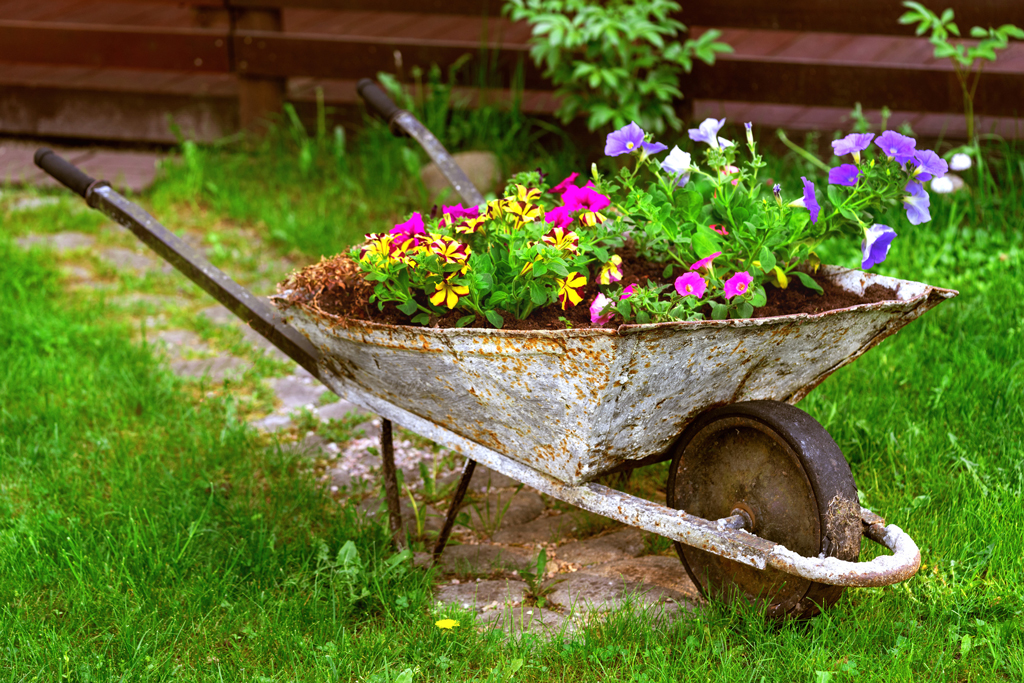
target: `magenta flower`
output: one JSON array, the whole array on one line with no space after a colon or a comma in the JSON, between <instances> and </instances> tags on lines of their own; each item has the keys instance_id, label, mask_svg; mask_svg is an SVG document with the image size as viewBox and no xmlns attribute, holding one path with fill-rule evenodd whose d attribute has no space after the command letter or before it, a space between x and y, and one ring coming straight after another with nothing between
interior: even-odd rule
<instances>
[{"instance_id":1,"label":"magenta flower","mask_svg":"<svg viewBox=\"0 0 1024 683\"><path fill-rule=\"evenodd\" d=\"M644 142L645 132L634 122L631 123L618 130L607 135L604 153L608 156L617 156L634 152L640 149Z\"/></svg>"},{"instance_id":2,"label":"magenta flower","mask_svg":"<svg viewBox=\"0 0 1024 683\"><path fill-rule=\"evenodd\" d=\"M624 289L622 295L620 295L620 300L628 299L630 297L634 294L636 286L635 282L634 284L631 284Z\"/></svg>"},{"instance_id":3,"label":"magenta flower","mask_svg":"<svg viewBox=\"0 0 1024 683\"><path fill-rule=\"evenodd\" d=\"M682 297L693 295L698 299L702 298L707 288L707 283L697 272L689 272L675 279L674 287L677 292Z\"/></svg>"},{"instance_id":4,"label":"magenta flower","mask_svg":"<svg viewBox=\"0 0 1024 683\"><path fill-rule=\"evenodd\" d=\"M602 293L598 293L589 308L591 316L591 323L595 325L603 325L610 321L615 314L614 310L606 314L602 315L603 310L613 303L612 300L607 297Z\"/></svg>"},{"instance_id":5,"label":"magenta flower","mask_svg":"<svg viewBox=\"0 0 1024 683\"><path fill-rule=\"evenodd\" d=\"M696 262L690 267L690 271L696 271L700 269L709 265L715 258L719 256L723 252L715 252L707 257Z\"/></svg>"},{"instance_id":6,"label":"magenta flower","mask_svg":"<svg viewBox=\"0 0 1024 683\"><path fill-rule=\"evenodd\" d=\"M406 222L395 225L389 234L396 235L394 239L395 243L404 243L410 240L414 241L412 246L419 246L419 236L427 237L422 216L419 212L414 212Z\"/></svg>"},{"instance_id":7,"label":"magenta flower","mask_svg":"<svg viewBox=\"0 0 1024 683\"><path fill-rule=\"evenodd\" d=\"M810 213L812 223L816 223L818 219L820 211L820 207L817 202L813 183L805 178L807 177L801 177L804 187L804 192L802 197L789 203L790 207L804 208L808 209Z\"/></svg>"},{"instance_id":8,"label":"magenta flower","mask_svg":"<svg viewBox=\"0 0 1024 683\"><path fill-rule=\"evenodd\" d=\"M589 212L598 212L610 205L610 198L599 193L589 187L583 187L569 186L563 194L562 197L564 205L571 211L582 210Z\"/></svg>"},{"instance_id":9,"label":"magenta flower","mask_svg":"<svg viewBox=\"0 0 1024 683\"><path fill-rule=\"evenodd\" d=\"M735 274L724 283L724 296L728 299L738 296L744 295L748 290L753 278L748 272L744 271Z\"/></svg>"},{"instance_id":10,"label":"magenta flower","mask_svg":"<svg viewBox=\"0 0 1024 683\"><path fill-rule=\"evenodd\" d=\"M874 144L882 150L890 160L894 159L901 165L912 159L915 153L916 141L912 138L900 134L894 131L890 130L881 134L878 138L874 140Z\"/></svg>"},{"instance_id":11,"label":"magenta flower","mask_svg":"<svg viewBox=\"0 0 1024 683\"><path fill-rule=\"evenodd\" d=\"M552 224L556 227L564 228L569 226L573 221L570 208L566 206L559 206L547 211L545 215L545 221Z\"/></svg>"},{"instance_id":12,"label":"magenta flower","mask_svg":"<svg viewBox=\"0 0 1024 683\"><path fill-rule=\"evenodd\" d=\"M829 184L852 187L856 185L860 174L859 170L855 165L849 164L843 164L829 170Z\"/></svg>"},{"instance_id":13,"label":"magenta flower","mask_svg":"<svg viewBox=\"0 0 1024 683\"><path fill-rule=\"evenodd\" d=\"M451 217L455 221L461 218L471 218L471 219L479 217L480 213L479 207L463 207L461 203L451 206L443 206L442 213Z\"/></svg>"},{"instance_id":14,"label":"magenta flower","mask_svg":"<svg viewBox=\"0 0 1024 683\"><path fill-rule=\"evenodd\" d=\"M874 224L865 231L865 238L862 244L862 268L866 270L884 261L887 255L891 245L897 234L891 227L880 224Z\"/></svg>"},{"instance_id":15,"label":"magenta flower","mask_svg":"<svg viewBox=\"0 0 1024 683\"><path fill-rule=\"evenodd\" d=\"M574 184L574 182L579 175L577 172L573 172L562 181L550 189L548 192L562 195L568 188Z\"/></svg>"},{"instance_id":16,"label":"magenta flower","mask_svg":"<svg viewBox=\"0 0 1024 683\"><path fill-rule=\"evenodd\" d=\"M934 152L930 150L917 150L914 155L916 165L913 171L914 179L923 182L944 176L948 170L947 162L940 157Z\"/></svg>"},{"instance_id":17,"label":"magenta flower","mask_svg":"<svg viewBox=\"0 0 1024 683\"><path fill-rule=\"evenodd\" d=\"M695 129L688 129L688 133L691 140L699 142L704 142L715 148L720 148L718 133L724 124L726 119L717 120L713 118L707 118Z\"/></svg>"},{"instance_id":18,"label":"magenta flower","mask_svg":"<svg viewBox=\"0 0 1024 683\"><path fill-rule=\"evenodd\" d=\"M903 205L907 213L908 219L912 225L917 225L932 220L929 212L930 200L929 196L920 183L910 182L905 188L910 194L903 198Z\"/></svg>"},{"instance_id":19,"label":"magenta flower","mask_svg":"<svg viewBox=\"0 0 1024 683\"><path fill-rule=\"evenodd\" d=\"M867 149L874 137L871 133L858 134L854 133L846 136L840 140L836 140L831 143L833 147L835 155L842 156L846 154L852 154L856 164L860 162L860 152Z\"/></svg>"}]
</instances>

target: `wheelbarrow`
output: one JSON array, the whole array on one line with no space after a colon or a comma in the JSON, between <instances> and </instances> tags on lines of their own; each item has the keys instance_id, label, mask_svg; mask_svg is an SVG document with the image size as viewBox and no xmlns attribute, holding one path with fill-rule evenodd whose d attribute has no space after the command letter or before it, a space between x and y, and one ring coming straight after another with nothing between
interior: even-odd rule
<instances>
[{"instance_id":1,"label":"wheelbarrow","mask_svg":"<svg viewBox=\"0 0 1024 683\"><path fill-rule=\"evenodd\" d=\"M268 301L247 291L105 182L94 180L45 147L36 152L36 164L135 235L341 397L380 415L382 468L390 528L400 544L402 526L392 440L392 421L467 457L434 551L435 559L444 550L477 462L564 502L671 539L687 573L704 596L743 596L763 603L769 616L812 616L837 601L846 586L885 586L911 578L920 566L920 551L908 534L862 506L846 459L825 428L793 405L834 372L957 291L834 267L819 271L846 289L859 292L876 283L896 290L896 299L826 312L755 319L622 325L616 329L508 330L407 327L337 319L306 304L302 293L286 291ZM484 200L440 144L409 112L397 108L375 84L364 79L358 86L363 98L398 131L418 139L468 206ZM597 477L671 460L664 506L596 483ZM892 551L858 563L862 535Z\"/></svg>"}]
</instances>

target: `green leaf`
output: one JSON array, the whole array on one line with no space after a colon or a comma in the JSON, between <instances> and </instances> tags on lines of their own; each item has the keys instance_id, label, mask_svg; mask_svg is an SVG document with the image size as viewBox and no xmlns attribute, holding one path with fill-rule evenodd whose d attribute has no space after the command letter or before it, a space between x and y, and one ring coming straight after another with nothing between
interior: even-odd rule
<instances>
[{"instance_id":1,"label":"green leaf","mask_svg":"<svg viewBox=\"0 0 1024 683\"><path fill-rule=\"evenodd\" d=\"M776 259L773 253L765 247L762 247L759 254L760 267L762 271L766 273L772 270L776 264Z\"/></svg>"},{"instance_id":2,"label":"green leaf","mask_svg":"<svg viewBox=\"0 0 1024 683\"><path fill-rule=\"evenodd\" d=\"M751 292L750 302L753 307L761 307L766 304L767 300L765 289L762 285L757 285Z\"/></svg>"},{"instance_id":3,"label":"green leaf","mask_svg":"<svg viewBox=\"0 0 1024 683\"><path fill-rule=\"evenodd\" d=\"M673 264L668 264L663 271L662 276L664 278L670 278L672 275L674 267Z\"/></svg>"},{"instance_id":4,"label":"green leaf","mask_svg":"<svg viewBox=\"0 0 1024 683\"><path fill-rule=\"evenodd\" d=\"M699 258L704 258L716 252L721 251L721 247L717 234L709 229L700 229L694 233L692 241L692 247Z\"/></svg>"},{"instance_id":5,"label":"green leaf","mask_svg":"<svg viewBox=\"0 0 1024 683\"><path fill-rule=\"evenodd\" d=\"M418 310L418 306L415 300L410 299L400 304L395 307L400 311L406 315L412 315Z\"/></svg>"},{"instance_id":6,"label":"green leaf","mask_svg":"<svg viewBox=\"0 0 1024 683\"><path fill-rule=\"evenodd\" d=\"M743 302L737 307L736 312L737 318L748 319L753 315L753 306L748 302Z\"/></svg>"},{"instance_id":7,"label":"green leaf","mask_svg":"<svg viewBox=\"0 0 1024 683\"><path fill-rule=\"evenodd\" d=\"M553 272L560 277L565 277L570 273L563 261L554 261L549 263L549 269Z\"/></svg>"},{"instance_id":8,"label":"green leaf","mask_svg":"<svg viewBox=\"0 0 1024 683\"><path fill-rule=\"evenodd\" d=\"M714 301L710 302L712 309L712 320L723 320L727 318L728 314L728 306Z\"/></svg>"},{"instance_id":9,"label":"green leaf","mask_svg":"<svg viewBox=\"0 0 1024 683\"><path fill-rule=\"evenodd\" d=\"M851 209L846 207L840 208L840 213L843 217L852 222L857 222L857 214Z\"/></svg>"},{"instance_id":10,"label":"green leaf","mask_svg":"<svg viewBox=\"0 0 1024 683\"><path fill-rule=\"evenodd\" d=\"M827 187L827 196L830 202L837 208L843 204L843 198L838 186L829 184Z\"/></svg>"},{"instance_id":11,"label":"green leaf","mask_svg":"<svg viewBox=\"0 0 1024 683\"><path fill-rule=\"evenodd\" d=\"M412 318L411 322L418 324L425 325L429 324L430 320L430 316L424 312L422 312Z\"/></svg>"},{"instance_id":12,"label":"green leaf","mask_svg":"<svg viewBox=\"0 0 1024 683\"><path fill-rule=\"evenodd\" d=\"M535 278L540 278L548 272L548 266L545 262L539 261L534 264L532 273Z\"/></svg>"},{"instance_id":13,"label":"green leaf","mask_svg":"<svg viewBox=\"0 0 1024 683\"><path fill-rule=\"evenodd\" d=\"M455 326L460 328L465 326L475 321L476 316L475 314L472 314L461 317L457 322Z\"/></svg>"},{"instance_id":14,"label":"green leaf","mask_svg":"<svg viewBox=\"0 0 1024 683\"><path fill-rule=\"evenodd\" d=\"M636 322L640 324L646 324L650 322L650 315L645 311L639 311L636 315Z\"/></svg>"},{"instance_id":15,"label":"green leaf","mask_svg":"<svg viewBox=\"0 0 1024 683\"><path fill-rule=\"evenodd\" d=\"M536 306L541 306L547 303L548 295L544 288L535 280L530 282L529 291L531 300Z\"/></svg>"},{"instance_id":16,"label":"green leaf","mask_svg":"<svg viewBox=\"0 0 1024 683\"><path fill-rule=\"evenodd\" d=\"M484 312L487 319L495 328L500 329L503 327L504 321L502 316L493 310L488 310Z\"/></svg>"},{"instance_id":17,"label":"green leaf","mask_svg":"<svg viewBox=\"0 0 1024 683\"><path fill-rule=\"evenodd\" d=\"M819 294L823 294L823 290L819 284L809 275L800 271L793 271L793 274L800 280L803 285Z\"/></svg>"},{"instance_id":18,"label":"green leaf","mask_svg":"<svg viewBox=\"0 0 1024 683\"><path fill-rule=\"evenodd\" d=\"M983 38L987 37L988 33L985 29L979 26L974 26L970 31L970 35L975 38Z\"/></svg>"}]
</instances>

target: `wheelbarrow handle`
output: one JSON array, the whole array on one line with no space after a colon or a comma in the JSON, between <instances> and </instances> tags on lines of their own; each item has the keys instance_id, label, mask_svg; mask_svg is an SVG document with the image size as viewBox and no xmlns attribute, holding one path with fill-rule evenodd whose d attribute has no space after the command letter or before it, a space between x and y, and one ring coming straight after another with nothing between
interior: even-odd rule
<instances>
[{"instance_id":1,"label":"wheelbarrow handle","mask_svg":"<svg viewBox=\"0 0 1024 683\"><path fill-rule=\"evenodd\" d=\"M377 83L368 78L363 78L358 81L357 86L357 92L371 109L381 116L390 125L395 117L403 110L395 103Z\"/></svg>"},{"instance_id":2,"label":"wheelbarrow handle","mask_svg":"<svg viewBox=\"0 0 1024 683\"><path fill-rule=\"evenodd\" d=\"M60 182L84 198L89 206L100 211L132 232L165 260L210 294L284 353L308 370L314 376L319 377L319 352L314 345L286 321L280 312L264 299L258 297L211 264L205 257L176 236L140 207L117 193L104 180L96 181L48 148L40 148L35 155L36 164Z\"/></svg>"},{"instance_id":3,"label":"wheelbarrow handle","mask_svg":"<svg viewBox=\"0 0 1024 683\"><path fill-rule=\"evenodd\" d=\"M65 186L83 198L86 198L88 190L96 181L88 175L49 148L43 147L35 151L34 160L35 164Z\"/></svg>"}]
</instances>

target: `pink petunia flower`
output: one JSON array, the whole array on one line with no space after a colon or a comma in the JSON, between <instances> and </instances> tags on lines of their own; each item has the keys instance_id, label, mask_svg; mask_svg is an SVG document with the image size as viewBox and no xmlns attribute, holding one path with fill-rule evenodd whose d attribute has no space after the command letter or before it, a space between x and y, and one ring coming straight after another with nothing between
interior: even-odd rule
<instances>
[{"instance_id":1,"label":"pink petunia flower","mask_svg":"<svg viewBox=\"0 0 1024 683\"><path fill-rule=\"evenodd\" d=\"M753 278L748 272L744 271L735 274L724 283L724 296L728 299L745 294L748 290Z\"/></svg>"},{"instance_id":2,"label":"pink petunia flower","mask_svg":"<svg viewBox=\"0 0 1024 683\"><path fill-rule=\"evenodd\" d=\"M426 237L426 233L422 216L419 212L414 212L406 222L395 225L393 229L388 232L394 236L395 243L404 243L411 240L414 246L418 246L420 237Z\"/></svg>"},{"instance_id":3,"label":"pink petunia flower","mask_svg":"<svg viewBox=\"0 0 1024 683\"><path fill-rule=\"evenodd\" d=\"M730 234L727 230L724 225L713 224L709 225L710 229L719 234L724 236L728 236Z\"/></svg>"},{"instance_id":4,"label":"pink petunia flower","mask_svg":"<svg viewBox=\"0 0 1024 683\"><path fill-rule=\"evenodd\" d=\"M698 299L702 298L707 288L707 283L697 272L689 272L677 278L674 284L676 290L680 296L694 296Z\"/></svg>"},{"instance_id":5,"label":"pink petunia flower","mask_svg":"<svg viewBox=\"0 0 1024 683\"><path fill-rule=\"evenodd\" d=\"M613 302L602 293L598 293L590 306L591 323L595 325L603 325L610 321L614 314L614 310L602 316L601 312Z\"/></svg>"},{"instance_id":6,"label":"pink petunia flower","mask_svg":"<svg viewBox=\"0 0 1024 683\"><path fill-rule=\"evenodd\" d=\"M549 190L547 192L561 195L564 194L569 187L574 185L575 180L580 174L576 172L572 172L569 176Z\"/></svg>"},{"instance_id":7,"label":"pink petunia flower","mask_svg":"<svg viewBox=\"0 0 1024 683\"><path fill-rule=\"evenodd\" d=\"M624 289L622 295L620 295L620 300L628 299L635 293L636 283L631 284Z\"/></svg>"},{"instance_id":8,"label":"pink petunia flower","mask_svg":"<svg viewBox=\"0 0 1024 683\"><path fill-rule=\"evenodd\" d=\"M545 221L554 225L552 227L563 228L568 227L573 221L570 208L566 206L559 206L547 211L545 215Z\"/></svg>"},{"instance_id":9,"label":"pink petunia flower","mask_svg":"<svg viewBox=\"0 0 1024 683\"><path fill-rule=\"evenodd\" d=\"M716 252L707 257L696 262L690 268L691 271L696 271L707 266L716 258L721 255L722 252Z\"/></svg>"},{"instance_id":10,"label":"pink petunia flower","mask_svg":"<svg viewBox=\"0 0 1024 683\"><path fill-rule=\"evenodd\" d=\"M599 193L589 187L582 187L570 186L562 196L564 205L571 211L582 210L593 213L599 212L610 205L610 198Z\"/></svg>"}]
</instances>

